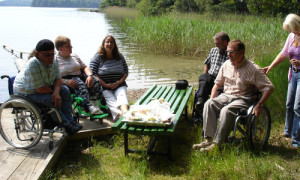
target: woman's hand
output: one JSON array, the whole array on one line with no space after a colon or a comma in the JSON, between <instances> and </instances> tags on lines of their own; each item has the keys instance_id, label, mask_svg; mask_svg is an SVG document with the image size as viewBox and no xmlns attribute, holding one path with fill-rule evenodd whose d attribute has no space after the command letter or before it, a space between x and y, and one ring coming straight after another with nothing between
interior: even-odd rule
<instances>
[{"instance_id":1,"label":"woman's hand","mask_svg":"<svg viewBox=\"0 0 300 180\"><path fill-rule=\"evenodd\" d=\"M67 80L65 83L67 86L73 89L76 89L78 87L78 83L74 80L70 79L71 80Z\"/></svg>"},{"instance_id":2,"label":"woman's hand","mask_svg":"<svg viewBox=\"0 0 300 180\"><path fill-rule=\"evenodd\" d=\"M263 70L265 74L269 74L268 73L271 69L270 70L270 66L268 66L261 69Z\"/></svg>"},{"instance_id":3,"label":"woman's hand","mask_svg":"<svg viewBox=\"0 0 300 180\"><path fill-rule=\"evenodd\" d=\"M113 82L111 88L114 89L115 89L121 84L120 81L118 81L114 83Z\"/></svg>"},{"instance_id":4,"label":"woman's hand","mask_svg":"<svg viewBox=\"0 0 300 180\"><path fill-rule=\"evenodd\" d=\"M88 88L89 88L93 87L94 83L93 78L92 76L88 76L85 83L86 83Z\"/></svg>"},{"instance_id":5,"label":"woman's hand","mask_svg":"<svg viewBox=\"0 0 300 180\"><path fill-rule=\"evenodd\" d=\"M300 61L296 59L291 59L290 62L294 67L299 67L300 65Z\"/></svg>"}]
</instances>

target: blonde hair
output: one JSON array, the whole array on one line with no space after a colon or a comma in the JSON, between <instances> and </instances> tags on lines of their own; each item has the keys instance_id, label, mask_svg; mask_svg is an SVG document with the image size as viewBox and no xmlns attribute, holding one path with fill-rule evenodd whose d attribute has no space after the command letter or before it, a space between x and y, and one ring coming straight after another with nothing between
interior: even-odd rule
<instances>
[{"instance_id":1,"label":"blonde hair","mask_svg":"<svg viewBox=\"0 0 300 180\"><path fill-rule=\"evenodd\" d=\"M67 42L70 42L70 39L68 37L62 36L58 36L55 40L55 46L57 51L59 51L59 48L64 46Z\"/></svg>"},{"instance_id":2,"label":"blonde hair","mask_svg":"<svg viewBox=\"0 0 300 180\"><path fill-rule=\"evenodd\" d=\"M284 22L283 23L283 27L286 31L291 32L299 32L300 34L300 17L298 15L294 14L291 14L287 15L287 16Z\"/></svg>"}]
</instances>

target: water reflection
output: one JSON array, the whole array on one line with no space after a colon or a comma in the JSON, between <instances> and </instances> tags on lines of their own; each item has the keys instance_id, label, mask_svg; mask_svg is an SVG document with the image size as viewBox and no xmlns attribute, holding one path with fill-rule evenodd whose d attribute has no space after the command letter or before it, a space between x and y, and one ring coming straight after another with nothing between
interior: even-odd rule
<instances>
[{"instance_id":1,"label":"water reflection","mask_svg":"<svg viewBox=\"0 0 300 180\"><path fill-rule=\"evenodd\" d=\"M72 40L73 52L79 55L86 64L89 64L90 60L98 49L104 37L109 34L113 35L116 39L121 52L126 58L129 68L129 75L127 81L130 89L146 88L156 84L174 84L177 79L187 79L191 84L197 82L197 76L203 72L203 61L205 57L187 58L172 56L158 55L141 53L140 50L143 49L140 44L135 44L131 41L131 37L127 36L118 25L119 20L108 17L101 13L92 13L70 8L43 8L21 7L0 7L0 37L0 45L6 44L18 50L30 52L39 40L46 38L53 40L59 35L63 35L68 37ZM1 47L0 50L0 75L16 75L17 71L13 62L12 56ZM0 80L0 103L9 98L6 80Z\"/></svg>"}]
</instances>

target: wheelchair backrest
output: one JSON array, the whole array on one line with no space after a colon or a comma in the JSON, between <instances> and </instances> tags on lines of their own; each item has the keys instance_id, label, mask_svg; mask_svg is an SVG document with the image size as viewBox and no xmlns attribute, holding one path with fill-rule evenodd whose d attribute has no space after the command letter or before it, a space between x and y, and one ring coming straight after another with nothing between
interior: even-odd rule
<instances>
[{"instance_id":1,"label":"wheelchair backrest","mask_svg":"<svg viewBox=\"0 0 300 180\"><path fill-rule=\"evenodd\" d=\"M8 78L8 85L9 95L13 95L14 94L13 91L13 84L16 76L13 76L11 77L7 75L3 75L2 77L1 75L1 79Z\"/></svg>"}]
</instances>

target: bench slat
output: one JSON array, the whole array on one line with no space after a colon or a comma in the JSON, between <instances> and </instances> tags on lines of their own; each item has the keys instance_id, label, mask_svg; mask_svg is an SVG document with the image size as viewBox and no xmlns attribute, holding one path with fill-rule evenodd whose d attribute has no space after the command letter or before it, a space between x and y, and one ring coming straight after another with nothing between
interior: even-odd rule
<instances>
[{"instance_id":1,"label":"bench slat","mask_svg":"<svg viewBox=\"0 0 300 180\"><path fill-rule=\"evenodd\" d=\"M159 99L165 90L166 88L166 86L162 86L158 93L152 98Z\"/></svg>"},{"instance_id":2,"label":"bench slat","mask_svg":"<svg viewBox=\"0 0 300 180\"><path fill-rule=\"evenodd\" d=\"M157 86L153 91L147 98L145 101L140 104L140 105L144 105L148 104L157 93L161 88L161 86Z\"/></svg>"},{"instance_id":3,"label":"bench slat","mask_svg":"<svg viewBox=\"0 0 300 180\"><path fill-rule=\"evenodd\" d=\"M119 118L119 120L113 124L112 128L111 126L112 130L118 130L123 126L124 122L121 121L125 118L124 117L120 117L122 118Z\"/></svg>"},{"instance_id":4,"label":"bench slat","mask_svg":"<svg viewBox=\"0 0 300 180\"><path fill-rule=\"evenodd\" d=\"M171 86L168 86L165 90L163 94L161 96L161 98L167 99L166 98L168 94L172 88Z\"/></svg>"},{"instance_id":5,"label":"bench slat","mask_svg":"<svg viewBox=\"0 0 300 180\"><path fill-rule=\"evenodd\" d=\"M181 101L184 96L185 92L185 90L181 90L179 93L179 94L176 99L176 101L172 104L171 108L171 112L176 112L176 108L177 110L179 105L180 105Z\"/></svg>"},{"instance_id":6,"label":"bench slat","mask_svg":"<svg viewBox=\"0 0 300 180\"><path fill-rule=\"evenodd\" d=\"M176 90L175 87L171 87L170 92L168 93L166 98L165 99L168 103L170 100L170 99L175 91Z\"/></svg>"},{"instance_id":7,"label":"bench slat","mask_svg":"<svg viewBox=\"0 0 300 180\"><path fill-rule=\"evenodd\" d=\"M141 98L140 98L136 101L135 105L138 105L144 102L150 94L157 86L158 85L154 85L146 91Z\"/></svg>"},{"instance_id":8,"label":"bench slat","mask_svg":"<svg viewBox=\"0 0 300 180\"><path fill-rule=\"evenodd\" d=\"M167 133L169 134L170 132L170 134L174 132L176 125L181 116L184 109L187 104L188 101L193 88L191 85L187 91L182 101L181 102L179 107L177 111L176 110L176 115L174 120L171 126L167 129Z\"/></svg>"}]
</instances>

